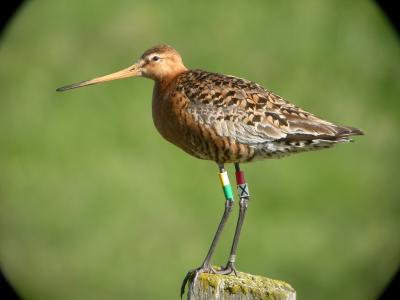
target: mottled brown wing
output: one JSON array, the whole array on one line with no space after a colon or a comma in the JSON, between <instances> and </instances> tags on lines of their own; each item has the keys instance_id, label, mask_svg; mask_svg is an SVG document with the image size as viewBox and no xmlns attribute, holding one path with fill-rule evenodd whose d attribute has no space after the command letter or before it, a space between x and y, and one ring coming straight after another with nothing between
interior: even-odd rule
<instances>
[{"instance_id":1,"label":"mottled brown wing","mask_svg":"<svg viewBox=\"0 0 400 300\"><path fill-rule=\"evenodd\" d=\"M241 143L250 144L264 143L270 141L284 140L337 139L356 134L363 134L357 129L340 126L321 119L310 113L288 102L279 96L266 90L256 83L243 79L199 70L195 70L188 73L178 81L177 90L185 95L191 101L185 110L192 115L195 121L212 128L218 135L232 138Z\"/></svg>"}]
</instances>

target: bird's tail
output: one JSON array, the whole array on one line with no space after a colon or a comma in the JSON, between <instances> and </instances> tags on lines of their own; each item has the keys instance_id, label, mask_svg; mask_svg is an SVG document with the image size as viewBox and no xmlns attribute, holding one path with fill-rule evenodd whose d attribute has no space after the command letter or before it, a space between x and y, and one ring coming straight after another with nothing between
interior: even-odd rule
<instances>
[{"instance_id":1,"label":"bird's tail","mask_svg":"<svg viewBox=\"0 0 400 300\"><path fill-rule=\"evenodd\" d=\"M339 138L351 136L358 135L364 135L364 132L360 129L354 127L344 126L337 126L336 131L337 129L337 132L336 137Z\"/></svg>"}]
</instances>

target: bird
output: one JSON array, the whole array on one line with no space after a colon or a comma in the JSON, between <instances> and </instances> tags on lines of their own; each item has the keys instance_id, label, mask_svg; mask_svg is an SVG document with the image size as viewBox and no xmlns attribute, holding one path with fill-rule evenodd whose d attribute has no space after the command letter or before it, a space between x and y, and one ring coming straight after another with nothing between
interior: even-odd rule
<instances>
[{"instance_id":1,"label":"bird","mask_svg":"<svg viewBox=\"0 0 400 300\"><path fill-rule=\"evenodd\" d=\"M152 101L152 115L155 126L163 138L196 158L215 162L219 169L219 178L225 198L223 214L203 263L199 267L187 272L181 287L181 297L189 279L196 277L202 273L229 274L237 274L236 265L237 248L243 223L251 195L240 164L261 160L281 158L292 154L315 150L330 148L338 144L352 141L352 136L363 135L363 131L357 128L335 124L319 117L291 103L275 93L252 81L234 76L188 68L184 65L181 55L171 45L159 44L145 51L133 65L114 73L61 87L56 91L64 91L128 77L144 77L154 81ZM233 189L225 168L225 164L234 164L237 190L239 201L239 213L228 261L225 266L219 268L212 266L211 261L225 224L234 207Z\"/></svg>"}]
</instances>

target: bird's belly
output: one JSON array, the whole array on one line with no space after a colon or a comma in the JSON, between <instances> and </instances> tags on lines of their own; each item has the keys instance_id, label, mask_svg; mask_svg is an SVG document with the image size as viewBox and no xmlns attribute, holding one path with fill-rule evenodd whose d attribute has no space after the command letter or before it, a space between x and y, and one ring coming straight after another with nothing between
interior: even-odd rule
<instances>
[{"instance_id":1,"label":"bird's belly","mask_svg":"<svg viewBox=\"0 0 400 300\"><path fill-rule=\"evenodd\" d=\"M221 164L225 163L244 162L252 159L255 154L255 149L254 149L248 145L239 143L235 140L231 138L218 136L211 128L201 128L198 125L198 128L192 128L186 131L183 139L179 140L175 144L190 154L201 159L211 160ZM181 130L185 132L185 129Z\"/></svg>"},{"instance_id":2,"label":"bird's belly","mask_svg":"<svg viewBox=\"0 0 400 300\"><path fill-rule=\"evenodd\" d=\"M168 141L177 146L189 154L200 159L211 160L221 164L224 163L245 162L254 158L256 148L240 143L234 139L227 137L219 136L213 128L184 117L178 118L171 116L162 122L157 122L157 118L154 118L155 125L160 134Z\"/></svg>"},{"instance_id":3,"label":"bird's belly","mask_svg":"<svg viewBox=\"0 0 400 300\"><path fill-rule=\"evenodd\" d=\"M290 143L283 141L272 141L263 143L251 144L247 144L241 143L232 138L218 135L212 127L194 122L187 122L183 123L172 118L160 125L155 122L156 127L160 133L165 139L196 158L214 161L221 164L238 162L241 163L266 159L275 159L284 157L293 154L307 151L318 150L331 147L335 144L329 141L319 142L312 142L306 145L304 142Z\"/></svg>"}]
</instances>

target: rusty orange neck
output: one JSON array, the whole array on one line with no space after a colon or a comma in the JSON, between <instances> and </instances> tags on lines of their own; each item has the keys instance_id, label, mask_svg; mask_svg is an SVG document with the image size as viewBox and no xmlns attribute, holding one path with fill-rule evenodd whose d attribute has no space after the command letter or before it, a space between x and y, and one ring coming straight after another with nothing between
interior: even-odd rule
<instances>
[{"instance_id":1,"label":"rusty orange neck","mask_svg":"<svg viewBox=\"0 0 400 300\"><path fill-rule=\"evenodd\" d=\"M183 68L177 70L172 73L169 73L168 76L163 77L159 79L154 79L155 83L155 90L157 90L159 92L163 92L168 89L169 86L175 81L177 77L188 70L187 68L183 66Z\"/></svg>"}]
</instances>

